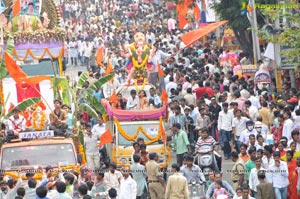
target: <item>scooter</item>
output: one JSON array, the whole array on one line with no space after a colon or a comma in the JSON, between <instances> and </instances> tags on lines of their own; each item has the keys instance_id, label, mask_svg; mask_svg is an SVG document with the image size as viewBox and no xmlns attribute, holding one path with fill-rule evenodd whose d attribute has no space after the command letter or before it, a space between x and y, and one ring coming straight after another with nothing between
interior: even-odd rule
<instances>
[{"instance_id":1,"label":"scooter","mask_svg":"<svg viewBox=\"0 0 300 199\"><path fill-rule=\"evenodd\" d=\"M194 179L193 179L189 182L188 186L189 190L190 199L200 199L205 198L205 193L206 187L205 189L205 184L202 183L202 184L198 182Z\"/></svg>"},{"instance_id":2,"label":"scooter","mask_svg":"<svg viewBox=\"0 0 300 199\"><path fill-rule=\"evenodd\" d=\"M220 171L221 169L221 163L222 159L220 154L215 149L218 144L217 142L214 146L201 146L200 148L196 149L196 153L197 155L195 156L194 163L198 165L201 168L206 180L208 180L209 172L214 171Z\"/></svg>"}]
</instances>

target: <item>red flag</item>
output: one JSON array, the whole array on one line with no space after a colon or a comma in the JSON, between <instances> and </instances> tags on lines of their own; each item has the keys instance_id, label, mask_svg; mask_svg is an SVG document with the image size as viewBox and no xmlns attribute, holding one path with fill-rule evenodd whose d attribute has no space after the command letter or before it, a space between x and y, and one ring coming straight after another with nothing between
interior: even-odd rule
<instances>
[{"instance_id":1,"label":"red flag","mask_svg":"<svg viewBox=\"0 0 300 199\"><path fill-rule=\"evenodd\" d=\"M168 104L168 95L166 91L165 90L164 88L162 91L161 97L161 101L162 99L163 104Z\"/></svg>"},{"instance_id":2,"label":"red flag","mask_svg":"<svg viewBox=\"0 0 300 199\"><path fill-rule=\"evenodd\" d=\"M159 63L158 65L158 75L161 77L165 77L166 76L162 69L161 68Z\"/></svg>"},{"instance_id":3,"label":"red flag","mask_svg":"<svg viewBox=\"0 0 300 199\"><path fill-rule=\"evenodd\" d=\"M115 89L114 91L110 98L109 99L110 102L114 104L117 104L118 102L117 93L116 95Z\"/></svg>"},{"instance_id":4,"label":"red flag","mask_svg":"<svg viewBox=\"0 0 300 199\"><path fill-rule=\"evenodd\" d=\"M16 0L15 2L11 7L13 11L13 17L17 16L20 12L21 8L21 4L20 0Z\"/></svg>"},{"instance_id":5,"label":"red flag","mask_svg":"<svg viewBox=\"0 0 300 199\"><path fill-rule=\"evenodd\" d=\"M99 137L100 143L99 142L98 147L100 147L105 144L108 143L114 142L113 141L113 139L109 129L108 129Z\"/></svg>"},{"instance_id":6,"label":"red flag","mask_svg":"<svg viewBox=\"0 0 300 199\"><path fill-rule=\"evenodd\" d=\"M40 89L39 84L34 85L30 85L25 83L23 83L21 87L17 86L16 85L17 97L18 103L19 103L27 99L32 98L36 98L41 97L40 93Z\"/></svg>"},{"instance_id":7,"label":"red flag","mask_svg":"<svg viewBox=\"0 0 300 199\"><path fill-rule=\"evenodd\" d=\"M97 52L96 57L96 63L100 66L105 66L103 65L104 55L104 48L102 47L100 47Z\"/></svg>"},{"instance_id":8,"label":"red flag","mask_svg":"<svg viewBox=\"0 0 300 199\"><path fill-rule=\"evenodd\" d=\"M23 79L27 78L27 76L25 72L19 67L10 55L6 52L5 53L5 62L7 70L12 78L16 81L18 87L21 87L22 85Z\"/></svg>"}]
</instances>

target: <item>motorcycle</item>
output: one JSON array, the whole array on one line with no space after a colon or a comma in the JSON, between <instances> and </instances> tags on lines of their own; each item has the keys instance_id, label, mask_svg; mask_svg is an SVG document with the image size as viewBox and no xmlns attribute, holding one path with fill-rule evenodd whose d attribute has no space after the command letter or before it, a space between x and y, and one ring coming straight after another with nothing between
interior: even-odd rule
<instances>
[{"instance_id":1,"label":"motorcycle","mask_svg":"<svg viewBox=\"0 0 300 199\"><path fill-rule=\"evenodd\" d=\"M188 186L189 190L190 199L200 199L205 198L205 192L206 188L204 183L197 182L195 179L193 179L189 182Z\"/></svg>"},{"instance_id":2,"label":"motorcycle","mask_svg":"<svg viewBox=\"0 0 300 199\"><path fill-rule=\"evenodd\" d=\"M194 163L198 165L201 169L204 175L206 180L208 180L209 172L216 171L221 171L222 160L222 156L219 154L217 149L218 143L217 143L213 146L201 146L200 148L196 149L196 155L194 161Z\"/></svg>"}]
</instances>

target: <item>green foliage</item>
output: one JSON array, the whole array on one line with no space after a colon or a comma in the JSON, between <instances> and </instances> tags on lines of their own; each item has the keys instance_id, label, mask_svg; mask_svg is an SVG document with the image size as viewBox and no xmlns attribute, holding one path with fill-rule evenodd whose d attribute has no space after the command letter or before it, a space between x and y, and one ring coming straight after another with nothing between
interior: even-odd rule
<instances>
[{"instance_id":1,"label":"green foliage","mask_svg":"<svg viewBox=\"0 0 300 199\"><path fill-rule=\"evenodd\" d=\"M80 89L81 89L87 79L88 79L89 74L87 71L82 73L81 74L79 78L79 80L77 84L77 88Z\"/></svg>"},{"instance_id":2,"label":"green foliage","mask_svg":"<svg viewBox=\"0 0 300 199\"><path fill-rule=\"evenodd\" d=\"M114 74L109 74L111 75L108 75L100 79L95 82L82 92L81 96L80 97L80 98L85 97L88 95L92 95L94 92L95 91L101 88L103 85L114 77Z\"/></svg>"},{"instance_id":3,"label":"green foliage","mask_svg":"<svg viewBox=\"0 0 300 199\"><path fill-rule=\"evenodd\" d=\"M282 20L282 18L284 18L289 22L287 23L281 23L280 26L279 30L276 34L272 35L267 35L265 31L263 30L258 30L258 35L260 35L265 41L270 42L275 44L279 44L283 46L286 46L293 49L294 50L281 50L281 55L285 55L286 59L285 61L291 64L295 63L299 63L300 47L300 30L299 32L300 24L300 14L298 13L293 14L287 12L283 12L283 10L278 10L278 12L270 10L267 10L262 13L271 21L271 24L274 24L277 19Z\"/></svg>"},{"instance_id":4,"label":"green foliage","mask_svg":"<svg viewBox=\"0 0 300 199\"><path fill-rule=\"evenodd\" d=\"M79 110L82 111L83 111L87 112L89 116L94 118L98 118L98 114L97 113L90 105L85 103L81 103L79 106Z\"/></svg>"},{"instance_id":5,"label":"green foliage","mask_svg":"<svg viewBox=\"0 0 300 199\"><path fill-rule=\"evenodd\" d=\"M106 114L106 110L105 109L99 101L93 96L87 96L87 99L90 104L94 107L96 111L100 112L102 114Z\"/></svg>"},{"instance_id":6,"label":"green foliage","mask_svg":"<svg viewBox=\"0 0 300 199\"><path fill-rule=\"evenodd\" d=\"M8 42L7 40L6 52L12 55L13 54L14 46L14 39L11 33L9 36ZM8 72L7 71L5 61L6 60L2 59L0 67L0 79L2 79L6 77Z\"/></svg>"},{"instance_id":7,"label":"green foliage","mask_svg":"<svg viewBox=\"0 0 300 199\"><path fill-rule=\"evenodd\" d=\"M69 84L68 80L64 77L56 77L52 78L53 89L54 95L54 99L60 99L63 103L64 104L70 105L71 104L71 100Z\"/></svg>"},{"instance_id":8,"label":"green foliage","mask_svg":"<svg viewBox=\"0 0 300 199\"><path fill-rule=\"evenodd\" d=\"M17 108L21 111L24 111L29 107L35 104L41 100L40 98L29 98L31 99L27 99L20 103L12 110L5 116L5 119L9 119L8 118L13 115L14 110Z\"/></svg>"}]
</instances>

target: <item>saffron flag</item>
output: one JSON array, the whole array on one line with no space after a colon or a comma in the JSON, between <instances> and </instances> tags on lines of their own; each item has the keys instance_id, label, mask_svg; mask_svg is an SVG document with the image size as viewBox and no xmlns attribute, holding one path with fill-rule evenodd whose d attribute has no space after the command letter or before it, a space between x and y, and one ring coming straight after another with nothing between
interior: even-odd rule
<instances>
[{"instance_id":1,"label":"saffron flag","mask_svg":"<svg viewBox=\"0 0 300 199\"><path fill-rule=\"evenodd\" d=\"M165 90L164 88L162 91L161 97L161 101L162 99L163 104L168 104L168 95L166 91Z\"/></svg>"},{"instance_id":2,"label":"saffron flag","mask_svg":"<svg viewBox=\"0 0 300 199\"><path fill-rule=\"evenodd\" d=\"M27 78L27 76L23 70L19 67L10 55L6 52L5 53L5 61L7 70L12 78L16 81L17 85L17 86L21 87L23 79Z\"/></svg>"},{"instance_id":3,"label":"saffron flag","mask_svg":"<svg viewBox=\"0 0 300 199\"><path fill-rule=\"evenodd\" d=\"M161 118L160 125L160 129L162 133L162 136L161 136L164 143L165 144L166 144L167 138L163 125L162 119Z\"/></svg>"},{"instance_id":4,"label":"saffron flag","mask_svg":"<svg viewBox=\"0 0 300 199\"><path fill-rule=\"evenodd\" d=\"M107 65L106 69L105 76L109 75L113 70L112 66L110 62L110 58L108 58Z\"/></svg>"},{"instance_id":5,"label":"saffron flag","mask_svg":"<svg viewBox=\"0 0 300 199\"><path fill-rule=\"evenodd\" d=\"M96 55L96 63L100 66L105 66L103 65L104 55L104 48L102 47L100 47L97 52Z\"/></svg>"},{"instance_id":6,"label":"saffron flag","mask_svg":"<svg viewBox=\"0 0 300 199\"><path fill-rule=\"evenodd\" d=\"M117 104L118 102L118 100L117 95L115 89L114 91L110 98L109 99L110 102L114 104Z\"/></svg>"},{"instance_id":7,"label":"saffron flag","mask_svg":"<svg viewBox=\"0 0 300 199\"><path fill-rule=\"evenodd\" d=\"M22 0L16 0L15 2L11 7L13 11L13 17L17 16L20 12L21 8L21 2L20 1Z\"/></svg>"},{"instance_id":8,"label":"saffron flag","mask_svg":"<svg viewBox=\"0 0 300 199\"><path fill-rule=\"evenodd\" d=\"M165 77L166 76L162 69L161 68L160 64L158 64L158 75L161 77Z\"/></svg>"},{"instance_id":9,"label":"saffron flag","mask_svg":"<svg viewBox=\"0 0 300 199\"><path fill-rule=\"evenodd\" d=\"M186 46L185 48L189 47L191 45L203 37L210 33L214 31L219 27L227 23L229 21L219 21L221 22L212 23L205 26L201 27L200 28L189 32L181 36L181 38L183 42Z\"/></svg>"},{"instance_id":10,"label":"saffron flag","mask_svg":"<svg viewBox=\"0 0 300 199\"><path fill-rule=\"evenodd\" d=\"M99 137L100 143L99 142L98 147L100 147L105 144L108 143L114 142L113 141L113 139L109 129L108 129Z\"/></svg>"}]
</instances>

